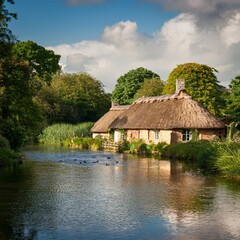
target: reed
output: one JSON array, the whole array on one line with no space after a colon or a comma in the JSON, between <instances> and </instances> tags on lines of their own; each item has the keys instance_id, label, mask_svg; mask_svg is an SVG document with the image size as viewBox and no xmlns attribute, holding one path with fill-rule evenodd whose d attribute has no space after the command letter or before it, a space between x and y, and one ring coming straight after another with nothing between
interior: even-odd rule
<instances>
[{"instance_id":1,"label":"reed","mask_svg":"<svg viewBox=\"0 0 240 240\"><path fill-rule=\"evenodd\" d=\"M70 140L77 137L82 137L82 138L91 136L91 131L90 131L94 123L88 122L85 123L77 124L78 125L64 124L56 124L49 126L43 130L42 134L40 134L39 139L39 143L43 143L44 144L60 146L68 139Z\"/></svg>"},{"instance_id":2,"label":"reed","mask_svg":"<svg viewBox=\"0 0 240 240\"><path fill-rule=\"evenodd\" d=\"M239 176L240 174L240 144L238 143L231 143L229 144L222 144L219 149L219 156L217 159L215 164L218 170L223 174L227 176Z\"/></svg>"}]
</instances>

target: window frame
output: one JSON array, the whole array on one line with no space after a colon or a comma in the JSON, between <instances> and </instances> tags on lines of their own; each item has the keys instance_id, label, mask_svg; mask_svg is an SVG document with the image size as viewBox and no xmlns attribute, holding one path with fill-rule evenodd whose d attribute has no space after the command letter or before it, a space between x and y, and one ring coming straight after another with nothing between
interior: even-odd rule
<instances>
[{"instance_id":1,"label":"window frame","mask_svg":"<svg viewBox=\"0 0 240 240\"><path fill-rule=\"evenodd\" d=\"M160 130L154 130L154 138L155 140L159 140L160 138Z\"/></svg>"},{"instance_id":2,"label":"window frame","mask_svg":"<svg viewBox=\"0 0 240 240\"><path fill-rule=\"evenodd\" d=\"M182 142L189 142L192 138L192 133L191 129L182 129Z\"/></svg>"}]
</instances>

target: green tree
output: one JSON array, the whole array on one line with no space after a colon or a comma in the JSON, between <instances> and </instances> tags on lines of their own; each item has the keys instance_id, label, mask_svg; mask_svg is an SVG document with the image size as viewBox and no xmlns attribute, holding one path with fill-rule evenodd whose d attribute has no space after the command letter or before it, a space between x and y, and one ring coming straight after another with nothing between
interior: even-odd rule
<instances>
[{"instance_id":1,"label":"green tree","mask_svg":"<svg viewBox=\"0 0 240 240\"><path fill-rule=\"evenodd\" d=\"M14 13L9 12L6 8L5 3L6 2L11 3L9 4L14 4L14 1L12 0L0 0L0 57L1 59L4 57L8 56L11 46L12 43L15 42L16 38L8 27L8 23L10 22L12 18L16 19L17 17L18 16Z\"/></svg>"},{"instance_id":2,"label":"green tree","mask_svg":"<svg viewBox=\"0 0 240 240\"><path fill-rule=\"evenodd\" d=\"M31 134L33 129L35 129L37 123L40 117L37 105L33 104L32 97L31 89L29 86L30 77L28 65L23 60L22 62L17 59L10 57L1 62L1 87L2 92L1 101L1 134L8 139L11 147L15 149L21 147L26 141Z\"/></svg>"},{"instance_id":3,"label":"green tree","mask_svg":"<svg viewBox=\"0 0 240 240\"><path fill-rule=\"evenodd\" d=\"M134 96L140 88L142 85L145 79L149 79L156 78L160 79L159 75L155 73L150 70L141 67L136 69L135 69L128 72L122 76L121 76L117 79L117 83L112 93L112 99L122 105L124 105L131 104L134 100Z\"/></svg>"},{"instance_id":4,"label":"green tree","mask_svg":"<svg viewBox=\"0 0 240 240\"><path fill-rule=\"evenodd\" d=\"M227 98L227 104L226 113L228 120L228 121L235 122L240 122L240 75L238 76L236 76L235 79L232 80L229 86L231 91Z\"/></svg>"},{"instance_id":5,"label":"green tree","mask_svg":"<svg viewBox=\"0 0 240 240\"><path fill-rule=\"evenodd\" d=\"M22 43L16 42L16 39L12 33L8 28L8 23L12 18L16 18L16 14L8 12L5 5L6 2L14 4L14 1L10 0L5 1L1 0L0 3L0 118L1 116L0 133L7 138L12 148L20 148L32 134L41 118L39 108L33 101L33 97L36 91L36 79L49 82L51 77L60 68L58 64L59 56L48 50L32 42Z\"/></svg>"},{"instance_id":6,"label":"green tree","mask_svg":"<svg viewBox=\"0 0 240 240\"><path fill-rule=\"evenodd\" d=\"M39 92L35 99L38 104L42 110L44 115L47 120L49 124L62 122L65 123L79 123L85 121L95 121L101 117L110 107L110 96L104 92L103 86L101 82L95 79L87 73L70 74L66 74L56 75L54 78L50 86L45 85Z\"/></svg>"},{"instance_id":7,"label":"green tree","mask_svg":"<svg viewBox=\"0 0 240 240\"><path fill-rule=\"evenodd\" d=\"M12 51L14 55L15 55L21 60L27 61L31 73L32 79L35 79L35 85L37 84L36 82L37 78L38 80L47 82L49 84L54 74L60 70L59 62L60 58L60 55L56 55L52 50L48 50L43 47L32 41L29 41L25 42L19 42L14 45Z\"/></svg>"},{"instance_id":8,"label":"green tree","mask_svg":"<svg viewBox=\"0 0 240 240\"><path fill-rule=\"evenodd\" d=\"M220 108L224 105L224 101L218 83L219 83L215 74L217 70L213 68L203 64L193 63L186 63L177 66L170 74L167 81L163 91L164 94L171 94L175 92L176 84L176 79L185 79L185 88L187 92L191 95L193 99L199 102L211 112L216 115L220 115Z\"/></svg>"},{"instance_id":9,"label":"green tree","mask_svg":"<svg viewBox=\"0 0 240 240\"><path fill-rule=\"evenodd\" d=\"M146 97L149 96L158 96L162 95L163 90L164 86L164 82L158 78L155 78L151 79L146 79L140 88L136 93L134 97L134 99L137 99L144 96Z\"/></svg>"}]
</instances>

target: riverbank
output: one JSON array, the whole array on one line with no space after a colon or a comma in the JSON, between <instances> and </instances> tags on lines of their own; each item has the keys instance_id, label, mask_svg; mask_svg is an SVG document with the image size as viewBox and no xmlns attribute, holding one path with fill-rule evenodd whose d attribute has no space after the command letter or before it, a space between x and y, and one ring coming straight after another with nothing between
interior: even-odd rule
<instances>
[{"instance_id":1,"label":"riverbank","mask_svg":"<svg viewBox=\"0 0 240 240\"><path fill-rule=\"evenodd\" d=\"M165 143L151 144L147 144L143 141L139 139L136 139L130 143L126 141L120 144L120 148L114 148L121 150L117 152L129 153L141 156L152 156L156 158L168 158L174 160L180 160L185 162L194 164L195 168L205 174L217 174L228 177L240 177L240 143L208 141L204 140L198 141L192 141L185 143L177 143L169 145ZM63 146L69 148L96 150L103 150L108 151L113 149L105 149L104 146L109 146L109 144L104 144L107 140L100 138L86 138L74 137L76 138L63 140L60 146Z\"/></svg>"}]
</instances>

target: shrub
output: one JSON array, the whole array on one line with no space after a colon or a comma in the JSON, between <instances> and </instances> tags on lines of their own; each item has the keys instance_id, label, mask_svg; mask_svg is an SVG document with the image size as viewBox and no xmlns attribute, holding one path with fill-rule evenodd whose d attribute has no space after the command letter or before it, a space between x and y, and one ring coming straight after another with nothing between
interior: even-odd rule
<instances>
[{"instance_id":1,"label":"shrub","mask_svg":"<svg viewBox=\"0 0 240 240\"><path fill-rule=\"evenodd\" d=\"M167 146L163 149L163 156L165 156L169 157L173 159L179 159L190 162L195 164L196 167L205 171L211 171L215 169L215 161L218 154L218 149L217 145L208 141L204 140L200 140L200 141L189 142L185 143L178 143Z\"/></svg>"},{"instance_id":2,"label":"shrub","mask_svg":"<svg viewBox=\"0 0 240 240\"><path fill-rule=\"evenodd\" d=\"M20 154L15 152L9 148L0 148L0 168L5 167L11 166L21 158Z\"/></svg>"},{"instance_id":3,"label":"shrub","mask_svg":"<svg viewBox=\"0 0 240 240\"><path fill-rule=\"evenodd\" d=\"M157 145L153 144L152 145L152 149L151 153L154 153L156 155L161 156L164 148L165 148L169 145L168 144L164 142L160 142L160 143L155 144Z\"/></svg>"},{"instance_id":4,"label":"shrub","mask_svg":"<svg viewBox=\"0 0 240 240\"><path fill-rule=\"evenodd\" d=\"M10 148L8 140L1 135L0 136L0 148Z\"/></svg>"},{"instance_id":5,"label":"shrub","mask_svg":"<svg viewBox=\"0 0 240 240\"><path fill-rule=\"evenodd\" d=\"M216 161L215 165L218 169L221 172L225 175L229 176L233 176L240 175L240 144L233 143L231 144L222 144L220 148L219 149L219 156Z\"/></svg>"},{"instance_id":6,"label":"shrub","mask_svg":"<svg viewBox=\"0 0 240 240\"><path fill-rule=\"evenodd\" d=\"M129 143L129 147L130 153L134 153L133 154L135 153L140 154L146 153L148 152L147 145L142 139L135 139Z\"/></svg>"}]
</instances>

